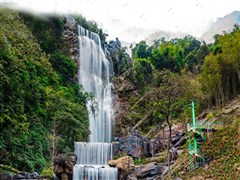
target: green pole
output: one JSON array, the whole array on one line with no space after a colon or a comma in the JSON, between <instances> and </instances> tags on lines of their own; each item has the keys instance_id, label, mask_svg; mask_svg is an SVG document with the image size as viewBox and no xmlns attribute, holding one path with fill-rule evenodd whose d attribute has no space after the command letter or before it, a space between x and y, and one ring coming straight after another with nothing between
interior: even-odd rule
<instances>
[{"instance_id":1,"label":"green pole","mask_svg":"<svg viewBox=\"0 0 240 180\"><path fill-rule=\"evenodd\" d=\"M192 101L192 115L193 127L195 131L196 129L196 125L195 112L194 101ZM197 141L195 137L194 138L194 150L197 154Z\"/></svg>"},{"instance_id":2,"label":"green pole","mask_svg":"<svg viewBox=\"0 0 240 180\"><path fill-rule=\"evenodd\" d=\"M194 101L192 101L192 115L193 127L195 131L196 129L196 125L195 112ZM194 135L194 151L196 155L198 153L197 146L197 139L195 137ZM195 166L198 167L197 163L196 162ZM195 157L196 159L196 156Z\"/></svg>"},{"instance_id":3,"label":"green pole","mask_svg":"<svg viewBox=\"0 0 240 180\"><path fill-rule=\"evenodd\" d=\"M194 107L195 109L194 105L194 101L192 101L192 118L194 128L196 124L195 116L195 112Z\"/></svg>"}]
</instances>

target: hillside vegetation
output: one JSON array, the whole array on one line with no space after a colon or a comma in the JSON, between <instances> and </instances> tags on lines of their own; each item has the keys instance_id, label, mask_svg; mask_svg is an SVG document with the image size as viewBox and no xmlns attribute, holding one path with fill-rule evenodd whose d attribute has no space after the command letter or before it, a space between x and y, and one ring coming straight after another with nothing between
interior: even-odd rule
<instances>
[{"instance_id":1,"label":"hillside vegetation","mask_svg":"<svg viewBox=\"0 0 240 180\"><path fill-rule=\"evenodd\" d=\"M238 179L240 170L239 165L240 160L239 153L239 144L240 140L239 131L239 109L235 109L235 105L227 112L221 112L222 107L223 108L239 95L240 91L240 30L238 25L235 25L230 33L215 36L215 41L212 45L201 42L190 36L187 36L181 39L175 39L168 41L163 39L157 40L152 46L148 46L144 41L139 42L133 49L133 55L134 65L124 75L119 77L116 81L121 89L119 92L125 108L117 118L117 131L120 136L127 133L133 129L137 130L149 138L155 138L165 125L171 130L174 124L181 123L191 123L191 112L188 106L193 99L196 104L196 116L207 110L212 109L205 120L207 122L213 120L219 122L222 126L217 132L212 134L210 139L203 144L203 154L208 164L203 167L190 172L186 170L189 165L189 157L186 149L186 145L183 147L184 151L173 167L172 176L187 179ZM239 98L236 100L239 108Z\"/></svg>"},{"instance_id":2,"label":"hillside vegetation","mask_svg":"<svg viewBox=\"0 0 240 180\"><path fill-rule=\"evenodd\" d=\"M73 151L74 141L83 141L87 139L89 133L88 126L88 113L86 107L86 100L91 96L83 93L76 80L77 66L61 49L62 39L63 22L59 16L47 16L42 18L28 14L15 12L7 9L0 9L0 19L1 23L0 32L0 98L1 102L0 111L0 164L10 165L18 169L26 171L39 171L51 165L52 159L57 153L69 152ZM87 21L82 18L82 20L87 26Z\"/></svg>"},{"instance_id":3,"label":"hillside vegetation","mask_svg":"<svg viewBox=\"0 0 240 180\"><path fill-rule=\"evenodd\" d=\"M224 179L228 180L235 179L237 180L240 176L240 120L240 98L238 97L229 103L220 110L212 110L208 111L208 116L203 121L210 122L216 122L222 125L215 133L210 133L208 139L203 143L202 148L203 154L206 161L204 167L201 167L192 171L188 171L189 169L189 156L186 148L185 151L173 166L173 177L179 177L183 179Z\"/></svg>"},{"instance_id":4,"label":"hillside vegetation","mask_svg":"<svg viewBox=\"0 0 240 180\"><path fill-rule=\"evenodd\" d=\"M196 103L196 111L199 115L202 110L215 106L219 108L223 106L233 98L237 96L240 92L240 58L239 54L240 48L240 31L238 26L236 25L231 33L222 35L216 35L215 43L209 45L196 39L191 36L187 36L182 39L174 39L170 41L165 41L164 39L156 40L154 45L148 46L143 40L133 48L133 55L134 63L133 67L129 68L127 73L119 77L116 81L120 84L119 87L131 87L130 89L124 88L120 91L122 99L126 104L126 110L118 117L120 122L118 129L121 135L121 129L124 130L127 125L134 127L137 122L139 130L146 134L152 127L160 124L168 119L176 120L185 122L191 113L189 108L185 108L193 99ZM125 78L125 81L120 80Z\"/></svg>"}]
</instances>

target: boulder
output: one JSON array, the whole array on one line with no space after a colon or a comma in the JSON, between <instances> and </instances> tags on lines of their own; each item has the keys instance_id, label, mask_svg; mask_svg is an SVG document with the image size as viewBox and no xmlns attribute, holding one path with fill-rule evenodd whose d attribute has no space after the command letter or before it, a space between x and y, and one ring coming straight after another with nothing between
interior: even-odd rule
<instances>
[{"instance_id":1,"label":"boulder","mask_svg":"<svg viewBox=\"0 0 240 180\"><path fill-rule=\"evenodd\" d=\"M73 168L77 161L77 156L74 154L59 154L54 158L53 165L54 166L53 171L57 177L58 178L62 180L68 180L72 179L73 172Z\"/></svg>"},{"instance_id":2,"label":"boulder","mask_svg":"<svg viewBox=\"0 0 240 180\"><path fill-rule=\"evenodd\" d=\"M119 138L119 140L120 148L119 146L120 154L126 154L134 158L150 157L150 151L149 147L150 145L150 141L145 137L139 134L138 133L136 130L133 130L129 136L121 138Z\"/></svg>"},{"instance_id":3,"label":"boulder","mask_svg":"<svg viewBox=\"0 0 240 180\"><path fill-rule=\"evenodd\" d=\"M122 157L116 160L110 160L108 164L109 164L109 166L118 168L118 179L125 180L125 179L130 180L137 180L137 178L135 172L135 168L133 158L129 156L124 156L126 157Z\"/></svg>"},{"instance_id":4,"label":"boulder","mask_svg":"<svg viewBox=\"0 0 240 180\"><path fill-rule=\"evenodd\" d=\"M129 156L124 156L126 157L122 157L116 160L110 160L108 164L109 164L110 167L116 167L119 169L117 170L128 172L130 172L134 170L134 163L133 158Z\"/></svg>"},{"instance_id":5,"label":"boulder","mask_svg":"<svg viewBox=\"0 0 240 180\"><path fill-rule=\"evenodd\" d=\"M148 178L158 176L161 174L163 169L161 168L163 167L161 167L155 163L150 163L146 164L138 166L135 167L135 172L138 178Z\"/></svg>"}]
</instances>

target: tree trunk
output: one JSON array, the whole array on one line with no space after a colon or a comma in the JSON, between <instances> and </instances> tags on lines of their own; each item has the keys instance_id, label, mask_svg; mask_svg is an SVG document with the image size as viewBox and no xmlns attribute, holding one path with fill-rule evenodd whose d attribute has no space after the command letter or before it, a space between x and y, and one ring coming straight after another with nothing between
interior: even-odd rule
<instances>
[{"instance_id":1,"label":"tree trunk","mask_svg":"<svg viewBox=\"0 0 240 180\"><path fill-rule=\"evenodd\" d=\"M151 114L152 116L153 110L149 111L140 121L139 120L137 124L135 124L135 126L131 129L133 130L137 128L144 122L148 119L149 116L150 118Z\"/></svg>"},{"instance_id":2,"label":"tree trunk","mask_svg":"<svg viewBox=\"0 0 240 180\"><path fill-rule=\"evenodd\" d=\"M167 115L167 123L169 128L169 132L168 145L167 149L168 153L168 172L169 180L171 180L171 171L170 164L171 158L170 154L171 144L171 139L172 129L171 128L172 126L169 119L169 115Z\"/></svg>"}]
</instances>

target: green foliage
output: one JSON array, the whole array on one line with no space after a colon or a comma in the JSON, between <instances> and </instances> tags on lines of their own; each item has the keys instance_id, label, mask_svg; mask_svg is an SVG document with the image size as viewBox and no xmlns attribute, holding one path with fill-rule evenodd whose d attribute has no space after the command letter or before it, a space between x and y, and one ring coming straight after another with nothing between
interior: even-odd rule
<instances>
[{"instance_id":1,"label":"green foliage","mask_svg":"<svg viewBox=\"0 0 240 180\"><path fill-rule=\"evenodd\" d=\"M139 87L143 87L147 85L147 84L151 84L153 77L153 68L150 61L147 59L136 59L134 65L134 72L133 76L135 79L135 83L137 83Z\"/></svg>"},{"instance_id":2,"label":"green foliage","mask_svg":"<svg viewBox=\"0 0 240 180\"><path fill-rule=\"evenodd\" d=\"M51 15L47 15L35 16L31 14L24 12L20 12L19 14L22 19L23 19L25 24L26 24L28 29L32 32L35 38L37 38L38 42L41 46L41 47L44 52L52 54L56 50L60 49L61 45L63 41L62 35L63 27L63 23L62 19L58 16Z\"/></svg>"},{"instance_id":3,"label":"green foliage","mask_svg":"<svg viewBox=\"0 0 240 180\"><path fill-rule=\"evenodd\" d=\"M1 57L0 62L1 71L0 96L2 104L1 103L0 120L1 124L0 128L1 140L0 138L1 163L13 165L22 170L29 170L38 169L46 165L46 160L44 157L46 146L44 142L45 129L41 125L44 121L45 115L42 111L44 105L44 101L46 97L44 87L55 81L55 74L49 62L49 58L41 49L30 32L27 29L17 14L11 11L1 9L0 14L2 25L0 28L1 46ZM39 126L37 130L35 126Z\"/></svg>"},{"instance_id":4,"label":"green foliage","mask_svg":"<svg viewBox=\"0 0 240 180\"><path fill-rule=\"evenodd\" d=\"M61 84L65 85L72 84L75 82L75 78L77 74L77 66L68 56L64 55L61 51L57 50L51 56L50 61L54 70L58 73Z\"/></svg>"},{"instance_id":5,"label":"green foliage","mask_svg":"<svg viewBox=\"0 0 240 180\"><path fill-rule=\"evenodd\" d=\"M134 164L137 165L146 164L146 158L137 158L134 160Z\"/></svg>"},{"instance_id":6,"label":"green foliage","mask_svg":"<svg viewBox=\"0 0 240 180\"><path fill-rule=\"evenodd\" d=\"M129 70L131 67L132 69L132 60L129 56L126 51L126 48L123 48L118 52L119 62L116 61L115 63L113 60L114 69L114 73L118 76L123 74ZM115 67L116 66L118 67Z\"/></svg>"},{"instance_id":7,"label":"green foliage","mask_svg":"<svg viewBox=\"0 0 240 180\"><path fill-rule=\"evenodd\" d=\"M94 21L87 21L85 17L81 15L74 14L73 17L75 18L79 25L86 29L87 29L92 32L94 32L98 34L101 40L102 46L103 46L106 41L106 36L107 38L108 34L104 33L102 29L98 27L98 24Z\"/></svg>"},{"instance_id":8,"label":"green foliage","mask_svg":"<svg viewBox=\"0 0 240 180\"><path fill-rule=\"evenodd\" d=\"M114 160L120 159L119 158L119 156L116 155L111 158Z\"/></svg>"},{"instance_id":9,"label":"green foliage","mask_svg":"<svg viewBox=\"0 0 240 180\"><path fill-rule=\"evenodd\" d=\"M46 167L48 168L44 168L41 174L42 177L50 179L54 177L53 168L54 167Z\"/></svg>"},{"instance_id":10,"label":"green foliage","mask_svg":"<svg viewBox=\"0 0 240 180\"><path fill-rule=\"evenodd\" d=\"M141 58L149 58L154 67L159 70L167 69L175 72L179 72L186 67L191 71L195 73L195 67L198 65L203 63L205 57L209 52L208 46L204 43L202 43L191 36L187 36L182 39L174 39L170 41L166 41L163 39L155 42L152 46L148 46L145 41L142 41L135 46L132 50L134 59Z\"/></svg>"},{"instance_id":11,"label":"green foliage","mask_svg":"<svg viewBox=\"0 0 240 180\"><path fill-rule=\"evenodd\" d=\"M65 55L60 48L63 25L61 19L57 17L50 17L45 19L28 14L21 13L21 17L15 12L10 10L0 9L0 19L1 23L0 30L0 99L1 103L0 108L0 163L13 166L24 171L40 171L48 165L54 155L59 152L73 151L73 142L87 139L88 133L88 123L86 101L90 96L83 93L75 79L77 72L77 68L70 58Z\"/></svg>"},{"instance_id":12,"label":"green foliage","mask_svg":"<svg viewBox=\"0 0 240 180\"><path fill-rule=\"evenodd\" d=\"M193 93L192 95L188 94L189 90L188 92L184 87L184 86L187 82L188 81L183 81L180 79L181 77L169 71L162 71L160 76L162 80L161 81L160 85L156 88L154 97L152 100L152 106L154 107L154 111L153 114L158 121L161 122L167 121L168 125L172 125L172 119L175 119L179 117L183 111L184 108L187 103L187 102L191 100L188 98L193 98Z\"/></svg>"},{"instance_id":13,"label":"green foliage","mask_svg":"<svg viewBox=\"0 0 240 180\"><path fill-rule=\"evenodd\" d=\"M132 49L133 57L136 58L146 58L150 57L152 52L151 53L151 48L147 45L145 41L141 41L140 43L136 44L136 46Z\"/></svg>"},{"instance_id":14,"label":"green foliage","mask_svg":"<svg viewBox=\"0 0 240 180\"><path fill-rule=\"evenodd\" d=\"M148 46L143 40L132 49L133 53L134 63L132 80L138 89L139 96L133 95L130 103L132 107L130 111L130 116L133 124L146 119L145 123L141 122L141 130L145 132L158 122L162 122L164 116L162 112L167 106L162 106L169 93L173 92L180 87L183 94L175 93L178 97L173 104L171 118L180 118L187 123L188 119L189 110L183 107L194 99L196 103L196 109L199 113L205 108L214 105L220 106L228 101L240 92L240 60L239 56L240 46L240 31L237 26L231 33L222 35L215 35L215 44L208 45L204 42L200 42L191 36L187 36L181 39L175 39L168 41L164 39L157 41L151 46ZM168 73L164 75L165 68L174 74ZM170 81L167 84L165 81L168 76ZM160 98L160 94L165 94L166 97ZM152 106L155 110L151 113ZM171 80L175 85L171 86Z\"/></svg>"},{"instance_id":15,"label":"green foliage","mask_svg":"<svg viewBox=\"0 0 240 180\"><path fill-rule=\"evenodd\" d=\"M75 90L64 87L59 87L59 90L47 89L47 93L48 97L46 103L46 109L49 116L49 121L48 126L50 133L48 138L50 146L50 150L53 156L59 153L73 151L73 147L74 141L82 141L86 140L89 133L88 126L88 114L86 110L85 103L86 103L84 95L80 93L80 89L78 88Z\"/></svg>"},{"instance_id":16,"label":"green foliage","mask_svg":"<svg viewBox=\"0 0 240 180\"><path fill-rule=\"evenodd\" d=\"M212 53L206 57L201 75L200 81L202 85L203 91L207 94L208 98L208 103L211 104L218 105L223 104L236 95L239 94L240 88L240 59L239 55L240 47L240 30L237 29L229 34L219 35L215 37L216 39L214 44L212 47Z\"/></svg>"},{"instance_id":17,"label":"green foliage","mask_svg":"<svg viewBox=\"0 0 240 180\"><path fill-rule=\"evenodd\" d=\"M19 172L20 171L11 166L0 164L0 172L5 172L7 173L18 174Z\"/></svg>"}]
</instances>

